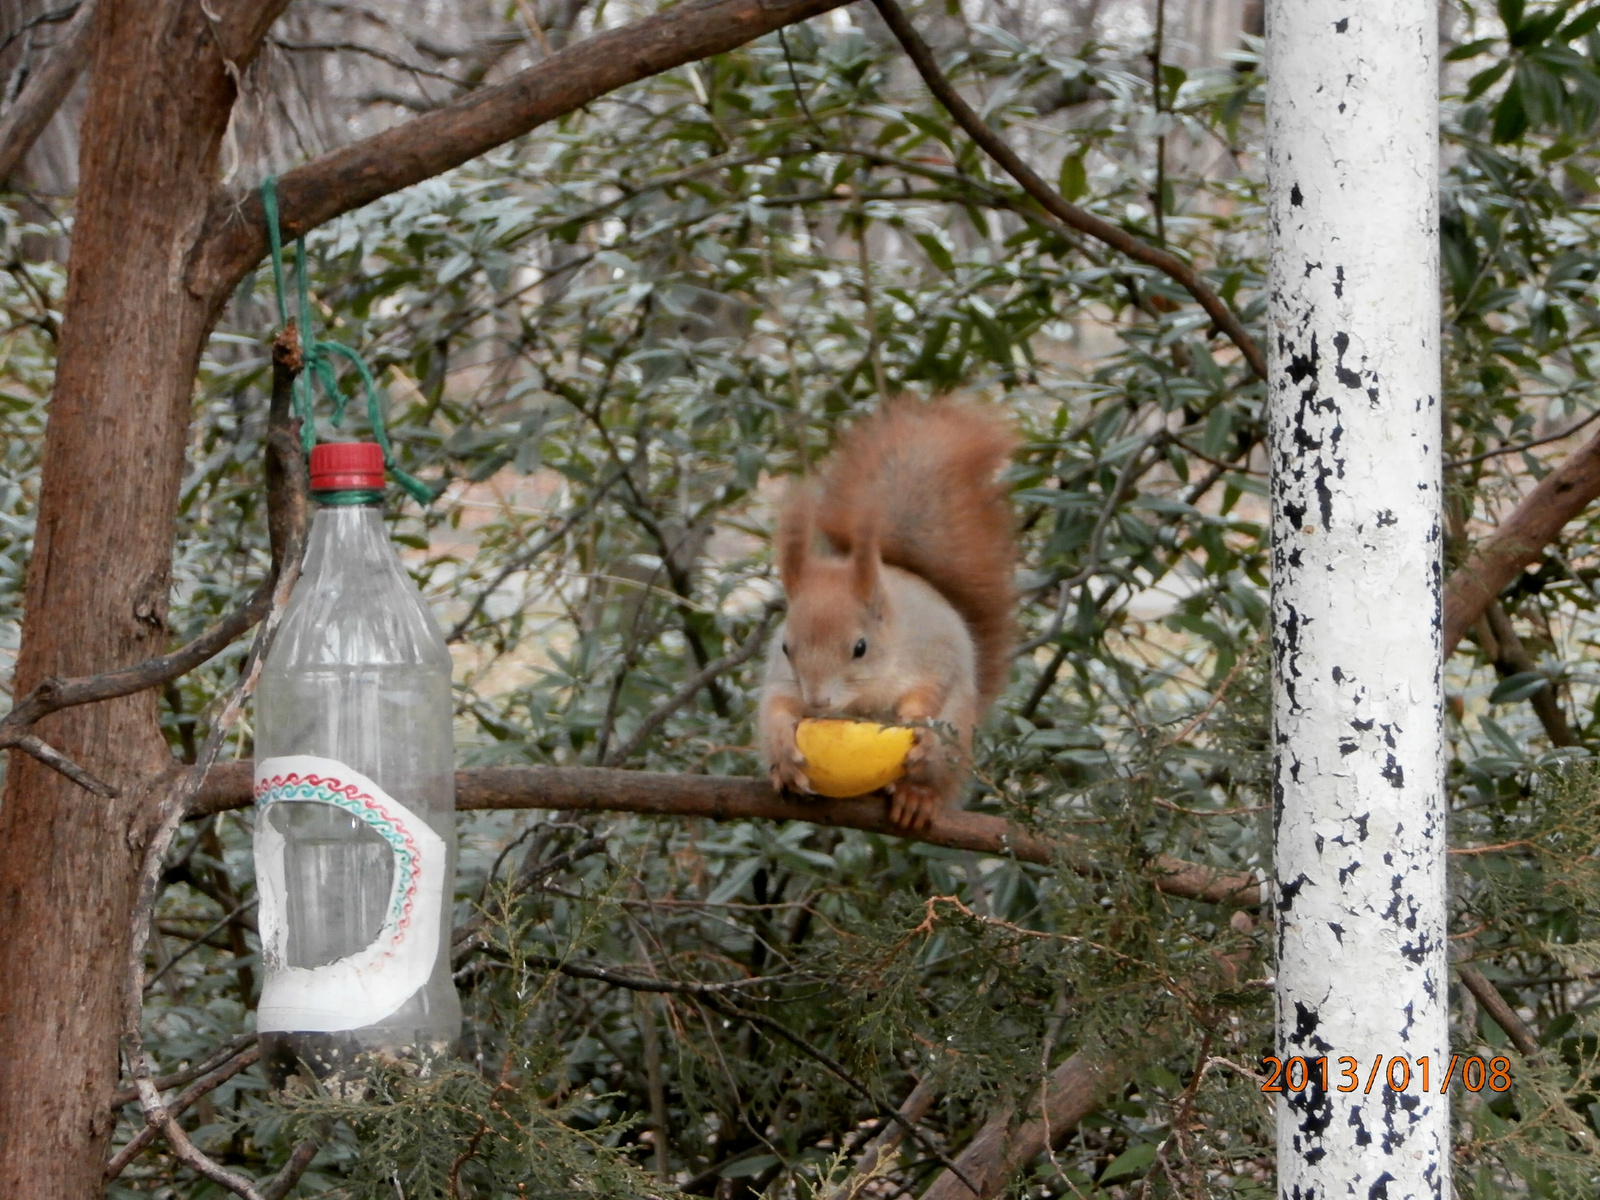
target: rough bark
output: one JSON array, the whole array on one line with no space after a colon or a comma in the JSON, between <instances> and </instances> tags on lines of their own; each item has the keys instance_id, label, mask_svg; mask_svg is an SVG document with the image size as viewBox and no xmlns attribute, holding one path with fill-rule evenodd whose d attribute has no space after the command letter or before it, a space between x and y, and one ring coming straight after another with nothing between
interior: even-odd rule
<instances>
[{"instance_id":1,"label":"rough bark","mask_svg":"<svg viewBox=\"0 0 1600 1200\"><path fill-rule=\"evenodd\" d=\"M1306 1089L1278 1098L1279 1195L1444 1197L1450 1193L1448 1098L1420 1088L1419 1057L1448 1062L1441 657L1441 465L1438 259L1436 11L1432 0L1355 7L1337 0L1271 0L1267 7L1269 289L1275 885L1277 901L1277 1054L1284 1056L1411 1059L1411 1085L1400 1091L1328 1091L1315 1073Z\"/></svg>"},{"instance_id":2,"label":"rough bark","mask_svg":"<svg viewBox=\"0 0 1600 1200\"><path fill-rule=\"evenodd\" d=\"M16 681L19 694L51 675L86 675L144 660L163 648L172 538L195 369L210 314L183 285L182 264L214 188L217 152L234 96L217 35L238 32L242 54L274 5L258 5L236 23L226 7L215 30L199 4L149 0L140 4L98 4L91 38L96 49L83 130L74 236ZM119 791L117 798L98 799L33 760L13 756L0 811L0 1111L0 1196L98 1197L116 1083L121 973L107 966L125 960L128 917L153 788L170 763L150 692L54 714L40 723L39 733Z\"/></svg>"},{"instance_id":3,"label":"rough bark","mask_svg":"<svg viewBox=\"0 0 1600 1200\"><path fill-rule=\"evenodd\" d=\"M730 820L750 819L797 820L899 836L904 832L889 823L886 802L880 797L800 800L776 794L764 780L718 776L694 776L600 768L470 768L456 773L457 810L542 809L569 811L611 811ZM1072 839L1052 841L1025 832L1003 818L958 810L944 814L914 840L1039 863L1062 860L1088 873L1098 868L1077 855ZM1260 903L1260 886L1250 874L1226 871L1160 854L1147 865L1152 886L1166 895L1251 908ZM213 768L188 811L191 818L246 806L252 801L250 763L224 763Z\"/></svg>"}]
</instances>

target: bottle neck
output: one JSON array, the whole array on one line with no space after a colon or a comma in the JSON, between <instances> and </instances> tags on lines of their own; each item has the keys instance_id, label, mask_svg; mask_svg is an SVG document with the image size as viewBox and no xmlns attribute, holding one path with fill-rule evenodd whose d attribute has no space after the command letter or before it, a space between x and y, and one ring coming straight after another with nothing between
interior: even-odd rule
<instances>
[{"instance_id":1,"label":"bottle neck","mask_svg":"<svg viewBox=\"0 0 1600 1200\"><path fill-rule=\"evenodd\" d=\"M336 557L348 560L353 553L356 559L371 557L375 560L391 557L393 552L384 523L380 492L317 492L318 507L313 516L307 544L305 568L308 572L326 566L328 550L336 548ZM370 500L343 497L377 497ZM342 498L330 503L329 496Z\"/></svg>"},{"instance_id":2,"label":"bottle neck","mask_svg":"<svg viewBox=\"0 0 1600 1200\"><path fill-rule=\"evenodd\" d=\"M380 507L383 500L382 490L350 489L313 492L313 497L319 505L326 508L367 507L367 506Z\"/></svg>"}]
</instances>

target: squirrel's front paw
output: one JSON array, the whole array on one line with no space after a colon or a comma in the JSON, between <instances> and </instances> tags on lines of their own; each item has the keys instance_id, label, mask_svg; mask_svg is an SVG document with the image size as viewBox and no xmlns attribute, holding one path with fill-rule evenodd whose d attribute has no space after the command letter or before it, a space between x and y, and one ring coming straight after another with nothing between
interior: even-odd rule
<instances>
[{"instance_id":1,"label":"squirrel's front paw","mask_svg":"<svg viewBox=\"0 0 1600 1200\"><path fill-rule=\"evenodd\" d=\"M775 791L813 794L812 784L804 771L806 760L797 749L793 749L769 764L769 776Z\"/></svg>"},{"instance_id":2,"label":"squirrel's front paw","mask_svg":"<svg viewBox=\"0 0 1600 1200\"><path fill-rule=\"evenodd\" d=\"M913 783L903 779L891 786L888 818L891 825L909 832L919 832L928 828L942 806L942 798L938 790L928 785Z\"/></svg>"},{"instance_id":3,"label":"squirrel's front paw","mask_svg":"<svg viewBox=\"0 0 1600 1200\"><path fill-rule=\"evenodd\" d=\"M938 745L939 736L936 730L927 725L919 725L914 728L913 743L904 760L906 769L909 773L927 763Z\"/></svg>"}]
</instances>

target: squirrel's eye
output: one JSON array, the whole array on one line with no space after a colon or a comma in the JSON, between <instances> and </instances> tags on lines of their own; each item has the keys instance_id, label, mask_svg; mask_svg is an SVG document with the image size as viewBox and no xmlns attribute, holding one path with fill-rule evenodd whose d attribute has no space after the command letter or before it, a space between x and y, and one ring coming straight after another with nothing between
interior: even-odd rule
<instances>
[{"instance_id":1,"label":"squirrel's eye","mask_svg":"<svg viewBox=\"0 0 1600 1200\"><path fill-rule=\"evenodd\" d=\"M788 643L785 639L781 644L782 651L787 658L790 654L790 648Z\"/></svg>"},{"instance_id":2,"label":"squirrel's eye","mask_svg":"<svg viewBox=\"0 0 1600 1200\"><path fill-rule=\"evenodd\" d=\"M865 655L867 648L867 644L866 639L862 638L855 643L853 650L853 657L859 659Z\"/></svg>"}]
</instances>

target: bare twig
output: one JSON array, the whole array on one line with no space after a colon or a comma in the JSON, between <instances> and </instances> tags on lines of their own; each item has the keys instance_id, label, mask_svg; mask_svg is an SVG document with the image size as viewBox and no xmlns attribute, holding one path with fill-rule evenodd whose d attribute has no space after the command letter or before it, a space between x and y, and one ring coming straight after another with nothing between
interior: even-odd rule
<instances>
[{"instance_id":1,"label":"bare twig","mask_svg":"<svg viewBox=\"0 0 1600 1200\"><path fill-rule=\"evenodd\" d=\"M263 1200L253 1181L219 1165L192 1143L156 1087L152 1067L143 1045L142 1026L145 950L150 928L149 915L158 894L164 857L180 826L188 794L199 786L206 766L220 748L227 726L220 719L207 741L200 763L181 772L165 799L157 806L158 819L146 848L132 924L125 995L123 1047L129 1073L137 1091L148 1129L163 1136L176 1159L245 1200Z\"/></svg>"},{"instance_id":2,"label":"bare twig","mask_svg":"<svg viewBox=\"0 0 1600 1200\"><path fill-rule=\"evenodd\" d=\"M551 859L542 862L534 860L534 850L529 851L529 858L510 885L508 891L499 896L494 909L485 908L468 919L452 935L452 961L456 966L474 949L483 946L482 931L494 920L503 919L510 905L516 897L535 887L544 879L593 854L605 852L608 832L601 832Z\"/></svg>"},{"instance_id":3,"label":"bare twig","mask_svg":"<svg viewBox=\"0 0 1600 1200\"><path fill-rule=\"evenodd\" d=\"M822 1066L858 1095L876 1108L879 1113L898 1127L929 1155L945 1167L946 1171L974 1191L963 1167L946 1156L917 1125L896 1109L891 1109L880 1100L865 1083L858 1079L833 1057L778 1021L764 1014L742 1009L721 996L701 997L706 1006L727 1017L744 1021L786 1042Z\"/></svg>"},{"instance_id":4,"label":"bare twig","mask_svg":"<svg viewBox=\"0 0 1600 1200\"><path fill-rule=\"evenodd\" d=\"M1135 472L1150 447L1163 441L1167 435L1164 430L1157 430L1148 436L1130 453L1102 507L1093 530L1085 562L1079 570L1059 584L1055 610L1047 629L1042 633L1018 646L1014 654L1020 656L1028 654L1053 640L1059 633L1064 623L1067 606L1072 590L1093 578L1100 570L1106 532L1127 487L1138 476Z\"/></svg>"},{"instance_id":5,"label":"bare twig","mask_svg":"<svg viewBox=\"0 0 1600 1200\"><path fill-rule=\"evenodd\" d=\"M1483 648L1502 678L1539 672L1539 667L1525 648L1510 618L1497 600L1487 606L1483 619L1490 636L1480 638ZM1548 681L1527 698L1552 745L1558 747L1578 746L1582 741L1573 732L1566 718L1554 681Z\"/></svg>"},{"instance_id":6,"label":"bare twig","mask_svg":"<svg viewBox=\"0 0 1600 1200\"><path fill-rule=\"evenodd\" d=\"M1581 431L1600 417L1600 409L1597 410L1561 431L1538 438L1502 447L1471 456L1445 462L1443 467L1448 470L1475 464L1492 458L1524 451L1536 447L1563 440Z\"/></svg>"},{"instance_id":7,"label":"bare twig","mask_svg":"<svg viewBox=\"0 0 1600 1200\"><path fill-rule=\"evenodd\" d=\"M200 1098L258 1061L260 1057L259 1046L252 1045L195 1081L166 1106L167 1112L174 1119L182 1114ZM157 1133L156 1127L147 1123L107 1164L104 1175L107 1180L116 1178L154 1139Z\"/></svg>"},{"instance_id":8,"label":"bare twig","mask_svg":"<svg viewBox=\"0 0 1600 1200\"><path fill-rule=\"evenodd\" d=\"M437 79L459 88L470 87L469 82L448 73L407 61L402 57L380 48L351 40L305 42L296 42L274 37L271 44L284 51L294 53L327 53L338 54L349 53L373 58L398 70Z\"/></svg>"},{"instance_id":9,"label":"bare twig","mask_svg":"<svg viewBox=\"0 0 1600 1200\"><path fill-rule=\"evenodd\" d=\"M453 643L459 641L492 595L516 572L527 569L591 512L603 497L622 475L622 470L614 470L584 501L566 514L539 540L501 568L493 580L480 591L468 610L446 635L446 642Z\"/></svg>"},{"instance_id":10,"label":"bare twig","mask_svg":"<svg viewBox=\"0 0 1600 1200\"><path fill-rule=\"evenodd\" d=\"M1007 172L1049 215L1070 228L1096 238L1129 257L1166 274L1186 289L1208 314L1216 327L1235 343L1257 378L1265 379L1268 367L1259 347L1227 304L1203 282L1198 272L1184 260L1065 200L1020 158L1002 138L970 107L939 67L933 54L895 0L872 0L881 15L907 53L930 90L967 134Z\"/></svg>"},{"instance_id":11,"label":"bare twig","mask_svg":"<svg viewBox=\"0 0 1600 1200\"><path fill-rule=\"evenodd\" d=\"M606 756L605 766L616 766L626 761L669 718L691 700L699 691L725 672L745 662L761 649L773 617L781 606L782 601L771 601L767 605L758 625L735 650L709 663L689 679L675 692L647 715L626 742Z\"/></svg>"},{"instance_id":12,"label":"bare twig","mask_svg":"<svg viewBox=\"0 0 1600 1200\"><path fill-rule=\"evenodd\" d=\"M35 735L19 730L5 730L4 722L0 722L0 749L11 748L21 750L94 794L108 799L118 795L117 790Z\"/></svg>"},{"instance_id":13,"label":"bare twig","mask_svg":"<svg viewBox=\"0 0 1600 1200\"><path fill-rule=\"evenodd\" d=\"M281 1200L295 1185L309 1168L320 1147L320 1142L308 1137L299 1142L292 1150L288 1159L275 1175L258 1188L263 1200Z\"/></svg>"},{"instance_id":14,"label":"bare twig","mask_svg":"<svg viewBox=\"0 0 1600 1200\"><path fill-rule=\"evenodd\" d=\"M239 903L235 908L216 921L200 934L188 940L188 944L164 964L160 968L145 984L146 990L154 986L172 967L208 941L211 936L222 929L244 912L257 903L257 899L253 897Z\"/></svg>"},{"instance_id":15,"label":"bare twig","mask_svg":"<svg viewBox=\"0 0 1600 1200\"><path fill-rule=\"evenodd\" d=\"M257 1036L254 1032L238 1036L202 1061L187 1069L153 1079L155 1087L161 1091L183 1086L207 1074L257 1044ZM138 1090L131 1086L120 1089L112 1098L112 1107L117 1108L138 1099Z\"/></svg>"},{"instance_id":16,"label":"bare twig","mask_svg":"<svg viewBox=\"0 0 1600 1200\"><path fill-rule=\"evenodd\" d=\"M708 982L632 975L609 968L592 966L567 960L534 955L524 960L557 971L570 977L591 980L632 991L693 996L702 999L722 996L744 989L772 983L771 976L719 982Z\"/></svg>"}]
</instances>

